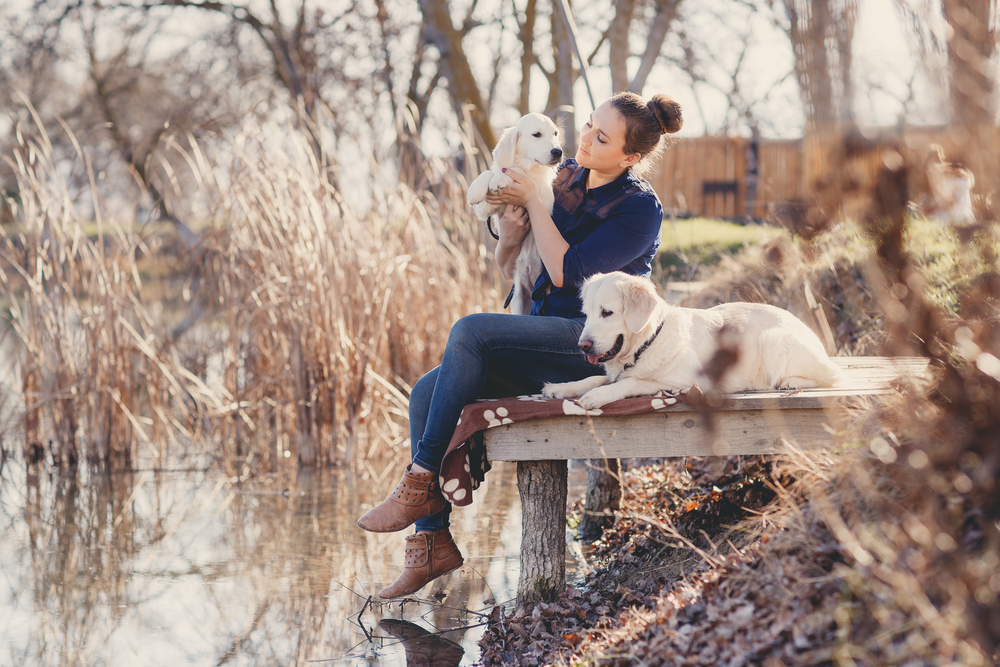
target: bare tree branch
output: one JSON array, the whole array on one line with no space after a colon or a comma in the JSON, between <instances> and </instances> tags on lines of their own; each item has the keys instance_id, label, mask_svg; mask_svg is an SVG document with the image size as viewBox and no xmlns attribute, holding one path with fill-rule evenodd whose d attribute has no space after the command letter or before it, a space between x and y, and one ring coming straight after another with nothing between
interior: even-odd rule
<instances>
[{"instance_id":1,"label":"bare tree branch","mask_svg":"<svg viewBox=\"0 0 1000 667\"><path fill-rule=\"evenodd\" d=\"M648 77L662 50L663 44L668 33L670 26L677 17L681 4L681 0L657 0L655 17L650 29L645 50L637 72L628 89L634 92L641 93Z\"/></svg>"}]
</instances>

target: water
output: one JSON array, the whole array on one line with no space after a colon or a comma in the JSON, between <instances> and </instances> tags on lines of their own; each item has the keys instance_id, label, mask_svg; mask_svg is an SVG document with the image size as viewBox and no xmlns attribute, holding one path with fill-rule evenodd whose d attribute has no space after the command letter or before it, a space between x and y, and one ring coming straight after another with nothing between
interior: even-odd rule
<instances>
[{"instance_id":1,"label":"water","mask_svg":"<svg viewBox=\"0 0 1000 667\"><path fill-rule=\"evenodd\" d=\"M516 596L521 523L514 464L496 464L469 508L455 508L452 531L466 558L466 566L419 591L424 604L366 604L368 596L393 580L402 567L404 533L378 535L362 531L354 524L363 509L382 499L397 481L396 465L380 485L341 471L308 472L241 481L210 470L63 475L54 467L34 476L8 458L0 472L0 665L178 666L183 665L384 665L471 664L478 660L483 614ZM440 632L439 636L412 640L426 632ZM382 623L386 619L402 619L411 624Z\"/></svg>"}]
</instances>

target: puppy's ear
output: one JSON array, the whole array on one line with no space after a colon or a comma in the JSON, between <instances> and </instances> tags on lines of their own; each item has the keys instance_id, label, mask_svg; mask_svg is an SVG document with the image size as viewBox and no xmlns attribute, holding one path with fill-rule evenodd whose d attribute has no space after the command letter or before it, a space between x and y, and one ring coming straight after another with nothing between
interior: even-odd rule
<instances>
[{"instance_id":1,"label":"puppy's ear","mask_svg":"<svg viewBox=\"0 0 1000 667\"><path fill-rule=\"evenodd\" d=\"M493 152L494 163L500 167L509 167L513 166L518 141L520 137L520 132L516 130L516 127L508 127L502 134Z\"/></svg>"},{"instance_id":2,"label":"puppy's ear","mask_svg":"<svg viewBox=\"0 0 1000 667\"><path fill-rule=\"evenodd\" d=\"M637 333L647 324L657 304L657 295L651 281L633 278L620 284L623 304L623 315L626 325L630 332Z\"/></svg>"}]
</instances>

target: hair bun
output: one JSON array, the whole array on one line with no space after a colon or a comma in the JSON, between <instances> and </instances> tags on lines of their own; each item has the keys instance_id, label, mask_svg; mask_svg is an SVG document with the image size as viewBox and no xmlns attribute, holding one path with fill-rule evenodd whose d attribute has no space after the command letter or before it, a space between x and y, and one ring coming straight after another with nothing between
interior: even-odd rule
<instances>
[{"instance_id":1,"label":"hair bun","mask_svg":"<svg viewBox=\"0 0 1000 667\"><path fill-rule=\"evenodd\" d=\"M676 133L682 128L683 122L682 110L680 105L670 97L662 94L656 94L647 102L647 106L653 111L659 122L661 127L661 134L666 133Z\"/></svg>"}]
</instances>

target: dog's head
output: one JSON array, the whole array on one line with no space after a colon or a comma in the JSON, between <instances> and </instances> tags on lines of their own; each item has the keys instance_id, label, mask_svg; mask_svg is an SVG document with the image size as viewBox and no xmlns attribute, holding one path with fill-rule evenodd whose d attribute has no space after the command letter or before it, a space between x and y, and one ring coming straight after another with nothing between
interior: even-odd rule
<instances>
[{"instance_id":1,"label":"dog's head","mask_svg":"<svg viewBox=\"0 0 1000 667\"><path fill-rule=\"evenodd\" d=\"M646 337L639 333L651 325L651 318L660 300L653 284L650 280L618 272L594 275L585 282L580 291L586 322L578 344L587 357L589 362L595 364L606 363L620 355L627 356L643 343Z\"/></svg>"},{"instance_id":2,"label":"dog's head","mask_svg":"<svg viewBox=\"0 0 1000 667\"><path fill-rule=\"evenodd\" d=\"M558 165L562 158L561 137L558 127L545 115L538 113L531 113L522 117L515 126L506 129L501 136L493 152L494 162L501 167L515 167L527 171L539 166L548 167Z\"/></svg>"}]
</instances>

